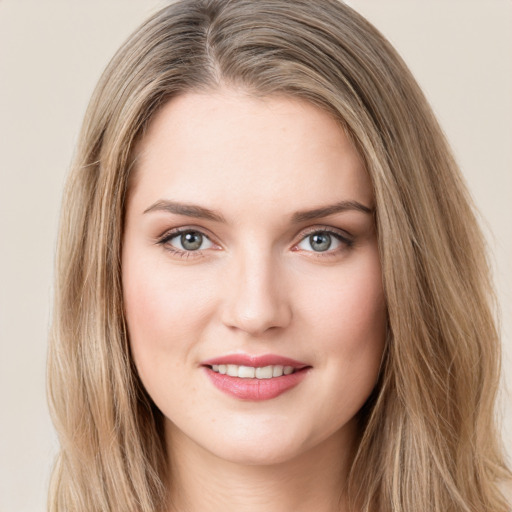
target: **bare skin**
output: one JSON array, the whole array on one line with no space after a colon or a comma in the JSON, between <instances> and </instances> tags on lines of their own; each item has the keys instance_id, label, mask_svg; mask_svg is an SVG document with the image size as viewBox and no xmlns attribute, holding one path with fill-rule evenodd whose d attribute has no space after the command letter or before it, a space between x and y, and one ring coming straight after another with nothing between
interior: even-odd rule
<instances>
[{"instance_id":1,"label":"bare skin","mask_svg":"<svg viewBox=\"0 0 512 512\"><path fill-rule=\"evenodd\" d=\"M319 511L324 512L340 512L345 510L344 495L340 483L346 480L346 469L351 459L351 453L343 451L354 439L339 439L339 446L337 451L330 441L298 455L295 459L276 464L264 465L246 465L241 469L240 465L211 456L199 447L178 433L172 432L176 436L172 445L174 450L168 455L172 463L171 494L175 500L175 506L170 508L171 512L198 511L212 512L233 510L247 512L261 512L267 510L278 512L296 511L301 512Z\"/></svg>"},{"instance_id":2,"label":"bare skin","mask_svg":"<svg viewBox=\"0 0 512 512\"><path fill-rule=\"evenodd\" d=\"M376 383L384 345L386 317L373 208L372 187L359 155L334 118L308 103L285 97L256 99L240 91L223 89L207 94L188 93L172 100L157 113L139 146L136 174L128 199L122 261L125 308L133 357L143 384L164 416L170 467L171 510L183 512L245 511L304 511L328 512L344 510L343 491L357 436L355 417ZM290 358L301 363L292 368L293 375L270 376L261 389L271 382L290 382L299 375L291 388L253 398L248 380L235 374L245 363L223 365L228 358ZM255 376L249 379L260 387Z\"/></svg>"}]
</instances>

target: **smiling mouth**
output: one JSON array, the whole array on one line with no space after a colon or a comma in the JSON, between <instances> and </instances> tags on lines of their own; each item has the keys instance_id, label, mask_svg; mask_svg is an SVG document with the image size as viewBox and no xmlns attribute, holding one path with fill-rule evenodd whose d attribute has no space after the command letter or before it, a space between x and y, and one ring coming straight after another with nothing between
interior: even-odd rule
<instances>
[{"instance_id":1,"label":"smiling mouth","mask_svg":"<svg viewBox=\"0 0 512 512\"><path fill-rule=\"evenodd\" d=\"M247 401L262 401L275 398L300 384L306 377L312 367L305 365L297 366L273 364L264 366L254 366L230 364L212 364L203 364L207 376L216 388L230 396Z\"/></svg>"},{"instance_id":2,"label":"smiling mouth","mask_svg":"<svg viewBox=\"0 0 512 512\"><path fill-rule=\"evenodd\" d=\"M248 401L261 401L275 398L300 384L307 376L313 367L302 362L284 356L273 354L254 355L238 353L233 353L203 361L201 365L211 383L218 389L229 396Z\"/></svg>"},{"instance_id":3,"label":"smiling mouth","mask_svg":"<svg viewBox=\"0 0 512 512\"><path fill-rule=\"evenodd\" d=\"M209 367L212 371L224 375L246 379L269 379L290 375L299 370L297 368L291 366L275 365L269 365L262 367L257 367L229 364L209 365Z\"/></svg>"}]
</instances>

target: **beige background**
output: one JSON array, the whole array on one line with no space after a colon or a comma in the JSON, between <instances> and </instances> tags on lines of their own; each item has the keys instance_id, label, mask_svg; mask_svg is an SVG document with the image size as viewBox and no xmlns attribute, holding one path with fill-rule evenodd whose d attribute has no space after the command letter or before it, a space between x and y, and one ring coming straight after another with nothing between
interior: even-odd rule
<instances>
[{"instance_id":1,"label":"beige background","mask_svg":"<svg viewBox=\"0 0 512 512\"><path fill-rule=\"evenodd\" d=\"M0 512L44 511L50 464L57 446L48 415L45 397L46 336L50 310L54 248L61 190L88 98L106 62L128 34L163 2L154 0L0 0ZM482 221L494 255L496 280L502 308L505 352L504 373L512 376L512 0L352 0L350 4L370 19L398 48L427 94L452 144L482 216ZM512 454L512 407L510 396L502 395L507 450Z\"/></svg>"}]
</instances>

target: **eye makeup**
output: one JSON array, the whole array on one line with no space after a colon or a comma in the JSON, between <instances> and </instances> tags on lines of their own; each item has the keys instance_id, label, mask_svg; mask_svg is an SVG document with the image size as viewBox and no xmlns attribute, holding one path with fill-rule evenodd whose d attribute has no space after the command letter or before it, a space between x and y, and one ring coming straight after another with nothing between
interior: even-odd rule
<instances>
[{"instance_id":1,"label":"eye makeup","mask_svg":"<svg viewBox=\"0 0 512 512\"><path fill-rule=\"evenodd\" d=\"M313 226L301 231L296 238L300 240L291 247L290 251L304 253L316 257L326 258L335 256L352 248L355 240L351 234L344 230L330 226ZM182 258L197 258L205 256L206 251L213 250L221 250L221 246L213 242L211 235L206 234L203 229L193 226L184 226L167 231L156 240L156 244L161 246L175 256Z\"/></svg>"}]
</instances>

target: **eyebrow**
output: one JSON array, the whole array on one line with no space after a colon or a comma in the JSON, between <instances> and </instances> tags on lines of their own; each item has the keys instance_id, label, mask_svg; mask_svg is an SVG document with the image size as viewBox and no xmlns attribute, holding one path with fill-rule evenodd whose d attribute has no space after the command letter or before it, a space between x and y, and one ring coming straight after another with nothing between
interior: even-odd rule
<instances>
[{"instance_id":1,"label":"eyebrow","mask_svg":"<svg viewBox=\"0 0 512 512\"><path fill-rule=\"evenodd\" d=\"M356 201L348 200L350 201L341 201L335 204L310 210L306 210L297 212L292 216L292 223L298 223L309 220L312 220L347 211L358 211L367 214L374 214L374 209L366 206Z\"/></svg>"},{"instance_id":2,"label":"eyebrow","mask_svg":"<svg viewBox=\"0 0 512 512\"><path fill-rule=\"evenodd\" d=\"M217 213L212 210L189 203L183 203L166 200L159 200L152 205L143 212L144 214L155 211L161 211L196 218L201 218L217 222L226 223L225 219L222 215Z\"/></svg>"},{"instance_id":3,"label":"eyebrow","mask_svg":"<svg viewBox=\"0 0 512 512\"><path fill-rule=\"evenodd\" d=\"M159 200L145 210L143 214L156 211L161 211L190 217L206 219L217 222L226 223L225 218L220 214L210 209L189 203L183 203L167 200ZM367 214L373 214L375 210L355 201L341 201L335 204L309 210L298 211L292 215L292 223L297 223L312 220L347 211L358 211Z\"/></svg>"}]
</instances>

